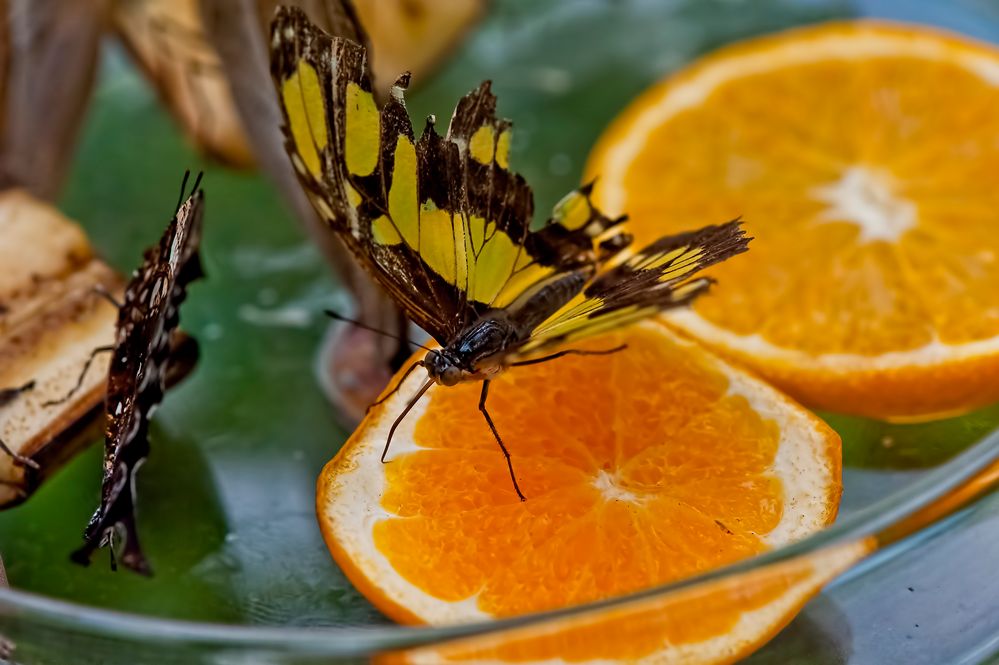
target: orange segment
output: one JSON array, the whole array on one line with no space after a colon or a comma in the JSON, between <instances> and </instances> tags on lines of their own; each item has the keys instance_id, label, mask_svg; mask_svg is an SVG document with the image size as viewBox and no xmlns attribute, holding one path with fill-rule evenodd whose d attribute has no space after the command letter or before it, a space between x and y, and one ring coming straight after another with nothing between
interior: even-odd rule
<instances>
[{"instance_id":1,"label":"orange segment","mask_svg":"<svg viewBox=\"0 0 999 665\"><path fill-rule=\"evenodd\" d=\"M389 427L424 379L413 375L396 395L373 411L319 478L317 508L323 533L338 564L375 605L394 618L408 622L449 623L515 615L605 599L694 575L802 538L833 521L840 497L840 440L825 424L759 381L731 367L660 324L647 324L585 343L584 348L601 349L627 343L627 350L608 356L571 357L506 371L490 388L488 408L510 452L526 503L514 494L504 459L478 409L480 384L434 388L397 431L387 465L377 462ZM721 638L744 610L769 604L769 595L728 607L700 632L685 629L693 642ZM663 634L648 643L683 637Z\"/></svg>"},{"instance_id":2,"label":"orange segment","mask_svg":"<svg viewBox=\"0 0 999 665\"><path fill-rule=\"evenodd\" d=\"M999 50L922 28L858 22L806 28L726 48L650 89L629 107L600 140L588 163L588 177L600 176L596 197L610 214L628 212L639 245L664 234L743 215L753 236L752 261L732 261L711 270L720 288L670 321L724 353L745 363L807 403L821 408L883 418L927 418L999 401L999 236L994 231L999 192L984 174L997 172L999 161Z\"/></svg>"}]
</instances>

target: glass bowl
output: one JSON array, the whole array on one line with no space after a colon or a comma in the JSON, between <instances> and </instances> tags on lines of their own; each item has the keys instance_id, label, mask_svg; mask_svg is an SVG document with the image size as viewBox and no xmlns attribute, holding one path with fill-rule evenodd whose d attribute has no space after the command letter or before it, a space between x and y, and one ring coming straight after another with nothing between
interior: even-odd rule
<instances>
[{"instance_id":1,"label":"glass bowl","mask_svg":"<svg viewBox=\"0 0 999 665\"><path fill-rule=\"evenodd\" d=\"M13 589L0 589L0 633L16 645L16 663L345 663L409 649L414 658L481 650L524 639L573 639L620 624L640 633L661 617L690 616L699 598L814 570L838 576L780 635L748 659L755 663L985 663L999 654L999 585L990 566L999 554L999 496L990 493L999 468L999 406L925 425L894 425L823 413L844 438L845 488L840 518L832 528L792 546L700 577L592 605L486 624L439 628L393 626L355 591L331 561L314 521L314 486L319 470L347 437L317 386L317 351L327 330L322 308L350 304L268 183L207 165L206 280L193 286L182 324L201 342L201 363L187 382L170 392L153 425L153 453L140 475L142 537L156 574L149 579L110 570L99 558L87 569L67 561L96 502L101 451L94 445L50 480L24 505L0 514L0 540ZM644 87L698 55L730 41L803 23L862 14L929 22L999 42L999 9L985 0L943 4L926 1L638 0L496 0L487 19L439 73L412 92L408 104L414 119L432 113L447 117L456 99L484 78L493 78L502 114L515 120L514 165L534 185L537 209L544 210L577 184L584 157L607 122ZM143 248L159 236L183 169L202 167L149 91L117 51L109 51L62 207L83 224L102 254L122 272L133 269Z\"/></svg>"}]
</instances>

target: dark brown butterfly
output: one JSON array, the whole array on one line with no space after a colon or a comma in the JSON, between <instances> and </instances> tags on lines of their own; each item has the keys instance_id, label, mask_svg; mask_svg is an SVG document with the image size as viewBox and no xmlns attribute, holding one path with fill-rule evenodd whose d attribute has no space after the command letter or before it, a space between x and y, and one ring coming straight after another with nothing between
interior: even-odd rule
<instances>
[{"instance_id":1,"label":"dark brown butterfly","mask_svg":"<svg viewBox=\"0 0 999 665\"><path fill-rule=\"evenodd\" d=\"M432 116L417 140L403 101L409 75L400 76L387 102L379 109L372 91L365 48L354 41L322 32L298 9L282 8L272 24L272 73L285 117L286 147L301 183L317 211L410 318L433 336L442 348L430 351L406 372L423 367L428 376L390 430L385 451L399 422L431 386L481 380L480 410L505 456L513 483L522 500L510 458L485 406L491 379L509 367L546 361L570 354L599 354L556 346L641 320L665 310L686 305L709 288L713 280L693 276L702 269L746 250L748 241L738 221L662 238L631 255L622 252L632 239L621 227L624 217L608 218L590 203L590 185L565 196L544 226L532 232L533 196L524 178L509 170L510 122L495 117L496 100L487 81L458 102L445 136L437 134Z\"/></svg>"},{"instance_id":2,"label":"dark brown butterfly","mask_svg":"<svg viewBox=\"0 0 999 665\"><path fill-rule=\"evenodd\" d=\"M182 199L188 178L185 174L180 204L160 242L145 252L143 263L126 287L124 301L120 306L109 372L105 406L107 422L101 502L85 531L85 545L72 554L75 561L86 564L97 547L109 546L115 551L114 540L119 536L122 542L116 557L124 566L148 575L151 570L139 543L135 519L135 474L149 452L148 430L152 413L162 400L173 360L172 352L178 335L179 307L185 298L188 284L202 275L199 252L204 202L199 176L189 197Z\"/></svg>"}]
</instances>

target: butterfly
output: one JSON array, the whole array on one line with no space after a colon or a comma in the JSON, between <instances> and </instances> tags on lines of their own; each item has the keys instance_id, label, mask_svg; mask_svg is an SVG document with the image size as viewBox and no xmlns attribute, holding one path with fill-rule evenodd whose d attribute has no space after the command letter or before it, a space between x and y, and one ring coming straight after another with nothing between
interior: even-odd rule
<instances>
[{"instance_id":1,"label":"butterfly","mask_svg":"<svg viewBox=\"0 0 999 665\"><path fill-rule=\"evenodd\" d=\"M187 285L203 275L199 255L204 199L199 176L185 201L184 194L188 180L185 176L176 212L159 243L146 251L143 262L126 286L124 300L119 309L105 400L106 428L101 503L85 530L85 544L72 555L75 561L86 564L96 549L106 546L114 547L115 535L121 536L122 543L119 561L128 568L144 574L152 572L139 543L135 519L135 474L149 452L148 430L151 416L163 398L175 360L174 352L179 342L179 307L186 297Z\"/></svg>"},{"instance_id":2,"label":"butterfly","mask_svg":"<svg viewBox=\"0 0 999 665\"><path fill-rule=\"evenodd\" d=\"M524 501L508 451L486 408L490 382L505 369L563 357L614 352L558 348L567 343L642 320L664 310L684 306L709 289L712 279L694 275L704 268L746 250L749 239L737 220L659 239L641 250L625 253L632 240L622 225L626 217L606 217L591 201L592 183L565 196L542 227L532 231L533 195L524 178L509 169L511 122L495 117L496 99L486 81L458 102L446 134L440 135L431 116L417 139L403 101L410 75L401 75L380 109L373 96L365 48L354 41L324 33L295 8L280 8L271 26L272 74L283 111L286 148L300 182L318 213L409 317L440 344L408 368L387 399L417 367L426 370L426 379L392 425L382 455L383 463L397 425L432 386L482 381L479 409L504 456L516 493Z\"/></svg>"}]
</instances>

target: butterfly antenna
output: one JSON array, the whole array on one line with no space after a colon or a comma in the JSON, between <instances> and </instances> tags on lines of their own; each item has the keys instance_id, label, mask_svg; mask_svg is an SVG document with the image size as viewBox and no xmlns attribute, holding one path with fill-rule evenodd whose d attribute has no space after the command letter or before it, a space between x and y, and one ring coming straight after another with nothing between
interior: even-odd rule
<instances>
[{"instance_id":1,"label":"butterfly antenna","mask_svg":"<svg viewBox=\"0 0 999 665\"><path fill-rule=\"evenodd\" d=\"M123 303L119 302L111 292L102 285L97 285L92 288L93 293L100 297L119 310L123 307Z\"/></svg>"},{"instance_id":2,"label":"butterfly antenna","mask_svg":"<svg viewBox=\"0 0 999 665\"><path fill-rule=\"evenodd\" d=\"M423 384L416 394L411 398L402 411L393 423L389 431L380 459L382 463L386 463L386 458L394 435L398 427L416 404L430 388L434 385L434 381L428 378Z\"/></svg>"},{"instance_id":3,"label":"butterfly antenna","mask_svg":"<svg viewBox=\"0 0 999 665\"><path fill-rule=\"evenodd\" d=\"M17 465L30 468L34 470L40 470L41 467L38 462L28 457L14 451L7 446L1 438L0 440L0 452L10 457L14 462Z\"/></svg>"},{"instance_id":4,"label":"butterfly antenna","mask_svg":"<svg viewBox=\"0 0 999 665\"><path fill-rule=\"evenodd\" d=\"M193 186L191 192L192 195L196 193L199 189L203 178L204 172L200 170L196 178Z\"/></svg>"},{"instance_id":5,"label":"butterfly antenna","mask_svg":"<svg viewBox=\"0 0 999 665\"><path fill-rule=\"evenodd\" d=\"M190 175L190 170L186 169L183 177L177 202L175 209L175 216L180 208L184 200L184 196ZM199 178L200 181L200 175Z\"/></svg>"},{"instance_id":6,"label":"butterfly antenna","mask_svg":"<svg viewBox=\"0 0 999 665\"><path fill-rule=\"evenodd\" d=\"M35 380L31 380L17 387L0 389L0 407L5 406L23 393L33 390L35 386Z\"/></svg>"},{"instance_id":7,"label":"butterfly antenna","mask_svg":"<svg viewBox=\"0 0 999 665\"><path fill-rule=\"evenodd\" d=\"M326 315L333 319L350 323L361 328L381 335L390 338L405 342L428 351L432 351L433 349L409 339L368 325L355 319L346 317L333 310L328 309L324 310Z\"/></svg>"}]
</instances>

